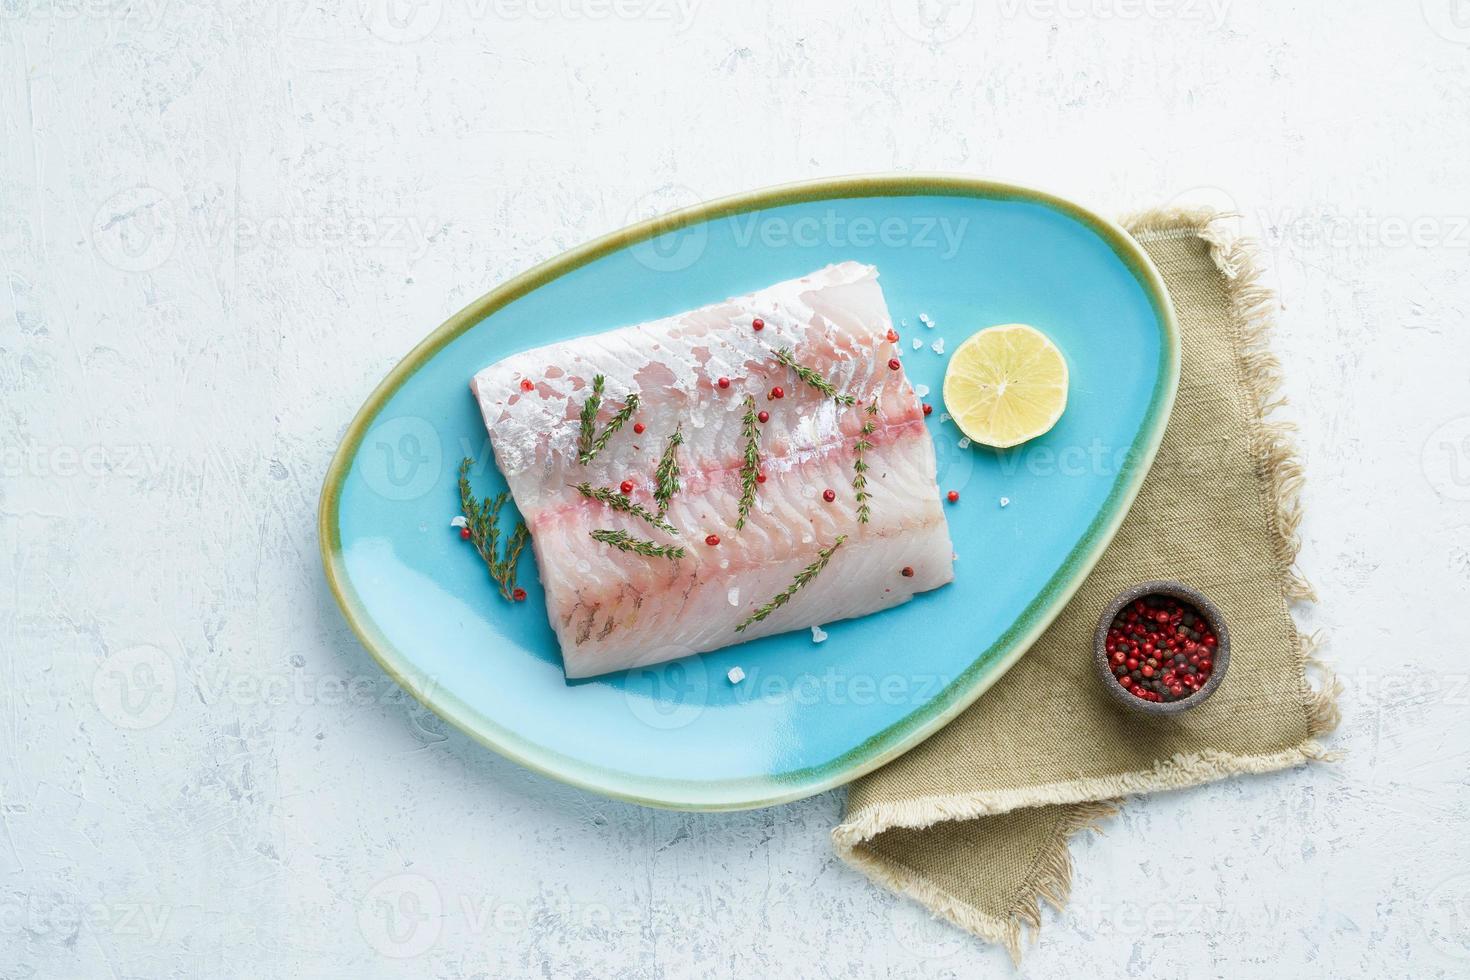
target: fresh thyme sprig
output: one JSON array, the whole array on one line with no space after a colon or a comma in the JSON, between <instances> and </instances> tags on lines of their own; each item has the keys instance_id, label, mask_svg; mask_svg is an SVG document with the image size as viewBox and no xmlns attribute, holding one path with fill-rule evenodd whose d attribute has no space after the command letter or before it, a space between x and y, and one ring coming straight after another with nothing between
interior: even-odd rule
<instances>
[{"instance_id":1,"label":"fresh thyme sprig","mask_svg":"<svg viewBox=\"0 0 1470 980\"><path fill-rule=\"evenodd\" d=\"M678 534L677 529L652 512L616 491L606 488L594 487L589 483L583 482L572 486L583 496L603 503L614 509L631 515L646 521L657 529L673 534Z\"/></svg>"},{"instance_id":2,"label":"fresh thyme sprig","mask_svg":"<svg viewBox=\"0 0 1470 980\"><path fill-rule=\"evenodd\" d=\"M813 579L827 566L833 555L844 542L847 536L843 535L838 537L830 547L819 551L817 559L796 575L791 585L753 613L735 628L739 632L754 624L762 621L790 601L793 596Z\"/></svg>"},{"instance_id":3,"label":"fresh thyme sprig","mask_svg":"<svg viewBox=\"0 0 1470 980\"><path fill-rule=\"evenodd\" d=\"M866 489L867 483L866 473L868 469L864 454L873 447L868 437L874 433L876 427L877 403L876 397L864 410L866 417L861 430L861 437L854 447L855 456L854 467L855 475L852 482L857 504L857 518L860 523L867 524L870 518L870 508L868 502L872 496Z\"/></svg>"},{"instance_id":4,"label":"fresh thyme sprig","mask_svg":"<svg viewBox=\"0 0 1470 980\"><path fill-rule=\"evenodd\" d=\"M528 537L528 528L520 521L510 536L502 558L499 543L500 534L499 512L511 495L505 491L492 498L476 499L470 486L468 474L474 460L465 456L459 470L459 488L462 508L471 542L487 565L490 575L498 584L500 593L506 600L517 601L516 575L519 558Z\"/></svg>"},{"instance_id":5,"label":"fresh thyme sprig","mask_svg":"<svg viewBox=\"0 0 1470 980\"><path fill-rule=\"evenodd\" d=\"M754 503L759 472L759 434L757 413L753 397L748 395L744 398L743 433L745 441L744 455L741 467L742 492L739 503L737 520L734 525L737 531L743 529L748 514Z\"/></svg>"},{"instance_id":6,"label":"fresh thyme sprig","mask_svg":"<svg viewBox=\"0 0 1470 980\"><path fill-rule=\"evenodd\" d=\"M663 517L667 512L671 499L680 489L679 479L680 471L676 456L676 450L682 443L682 426L679 425L667 441L664 451L655 471L656 484L654 498L658 506L658 516Z\"/></svg>"},{"instance_id":7,"label":"fresh thyme sprig","mask_svg":"<svg viewBox=\"0 0 1470 980\"><path fill-rule=\"evenodd\" d=\"M601 401L605 380L603 375L599 374L594 376L592 383L592 390L582 408L580 418L579 453L585 464L595 438L595 424Z\"/></svg>"},{"instance_id":8,"label":"fresh thyme sprig","mask_svg":"<svg viewBox=\"0 0 1470 980\"><path fill-rule=\"evenodd\" d=\"M798 362L791 348L782 348L775 352L775 359L789 368L804 382L840 404L849 406L855 404L855 399L852 395L838 393L833 385L814 370Z\"/></svg>"},{"instance_id":9,"label":"fresh thyme sprig","mask_svg":"<svg viewBox=\"0 0 1470 980\"><path fill-rule=\"evenodd\" d=\"M635 393L630 393L625 406L615 414L601 434L596 437L589 448L581 454L580 461L585 464L606 446L612 437L632 416L637 410L639 403L639 396Z\"/></svg>"},{"instance_id":10,"label":"fresh thyme sprig","mask_svg":"<svg viewBox=\"0 0 1470 980\"><path fill-rule=\"evenodd\" d=\"M622 530L597 529L590 532L591 537L625 552L631 552L647 557L664 557L677 560L686 557L685 549L679 546L663 545L648 540L637 538Z\"/></svg>"},{"instance_id":11,"label":"fresh thyme sprig","mask_svg":"<svg viewBox=\"0 0 1470 980\"><path fill-rule=\"evenodd\" d=\"M579 461L584 464L590 462L608 443L612 437L635 413L639 404L638 393L630 393L624 406L611 418L601 434L595 434L596 418L601 406L605 380L604 375L598 374L593 377L592 390L583 406L579 420Z\"/></svg>"}]
</instances>

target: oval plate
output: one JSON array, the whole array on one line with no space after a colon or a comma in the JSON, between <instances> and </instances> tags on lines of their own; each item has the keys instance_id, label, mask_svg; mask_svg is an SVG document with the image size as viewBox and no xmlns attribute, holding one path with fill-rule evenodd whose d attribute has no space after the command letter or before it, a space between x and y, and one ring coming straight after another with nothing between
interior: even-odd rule
<instances>
[{"instance_id":1,"label":"oval plate","mask_svg":"<svg viewBox=\"0 0 1470 980\"><path fill-rule=\"evenodd\" d=\"M433 710L498 752L532 769L596 792L639 803L686 809L738 809L791 801L848 782L917 744L973 701L1020 656L1075 590L1118 528L1155 453L1173 401L1179 369L1179 338L1164 284L1140 248L1119 227L1063 199L1010 185L954 177L876 176L798 184L719 200L627 228L543 264L468 305L415 348L375 390L348 429L325 480L318 518L327 579L352 628L387 671ZM513 605L501 600L478 557L448 525L458 511L456 469L463 455L479 460L472 482L481 495L504 489L467 381L482 367L525 348L673 314L734 296L847 259L874 264L896 324L911 381L929 387L941 489L962 492L947 514L958 558L955 582L888 612L832 625L819 645L808 632L790 633L671 663L574 683L565 682L532 559L520 565L529 600ZM963 448L938 399L947 350L983 326L1014 321L1034 323L1056 342L1070 363L1070 406L1051 433L1011 451ZM738 685L725 677L737 665L748 677Z\"/></svg>"}]
</instances>

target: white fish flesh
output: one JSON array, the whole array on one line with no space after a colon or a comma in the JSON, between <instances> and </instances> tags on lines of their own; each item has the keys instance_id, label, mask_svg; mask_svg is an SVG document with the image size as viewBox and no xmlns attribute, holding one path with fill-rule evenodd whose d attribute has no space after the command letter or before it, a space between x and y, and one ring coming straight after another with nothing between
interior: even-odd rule
<instances>
[{"instance_id":1,"label":"white fish flesh","mask_svg":"<svg viewBox=\"0 0 1470 980\"><path fill-rule=\"evenodd\" d=\"M951 581L953 551L936 481L935 455L919 400L905 376L875 268L850 262L680 315L525 351L483 369L472 382L500 468L531 534L552 627L558 636L568 678L586 677L690 655L761 637L878 612ZM675 533L579 492L579 483L607 490L657 516L655 469L676 428L679 487L662 519ZM580 416L596 375L605 377L596 433L637 393L638 409L590 460L582 463ZM757 426L760 481L743 527L736 529L746 482L745 396L770 418ZM610 530L686 552L679 560L627 552L590 536L594 530ZM750 621L840 538L825 567L761 621ZM774 357L783 348L855 404L840 404ZM853 482L859 441L864 439L869 520L861 523Z\"/></svg>"}]
</instances>

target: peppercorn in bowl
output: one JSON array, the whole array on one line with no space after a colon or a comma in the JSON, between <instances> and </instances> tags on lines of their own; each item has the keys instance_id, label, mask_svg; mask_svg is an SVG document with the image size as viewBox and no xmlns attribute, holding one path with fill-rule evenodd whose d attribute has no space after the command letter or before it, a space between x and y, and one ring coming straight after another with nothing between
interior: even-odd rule
<instances>
[{"instance_id":1,"label":"peppercorn in bowl","mask_svg":"<svg viewBox=\"0 0 1470 980\"><path fill-rule=\"evenodd\" d=\"M1094 659L1103 683L1115 701L1127 709L1152 714L1176 714L1204 702L1221 683L1229 663L1229 633L1219 609L1203 594L1179 582L1149 581L1124 591L1103 611L1095 634Z\"/></svg>"}]
</instances>

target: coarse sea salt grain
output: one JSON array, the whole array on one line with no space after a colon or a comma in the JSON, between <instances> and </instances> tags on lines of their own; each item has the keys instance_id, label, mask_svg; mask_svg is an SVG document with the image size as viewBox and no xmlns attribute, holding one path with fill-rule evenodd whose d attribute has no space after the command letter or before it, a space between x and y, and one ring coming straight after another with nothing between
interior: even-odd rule
<instances>
[{"instance_id":1,"label":"coarse sea salt grain","mask_svg":"<svg viewBox=\"0 0 1470 980\"><path fill-rule=\"evenodd\" d=\"M940 422L947 422L951 420L952 416L946 412L942 412L940 418Z\"/></svg>"},{"instance_id":2,"label":"coarse sea salt grain","mask_svg":"<svg viewBox=\"0 0 1470 980\"><path fill-rule=\"evenodd\" d=\"M824 641L828 638L828 633L819 626L811 626L812 639L814 643L820 643Z\"/></svg>"},{"instance_id":3,"label":"coarse sea salt grain","mask_svg":"<svg viewBox=\"0 0 1470 980\"><path fill-rule=\"evenodd\" d=\"M922 340L916 337L912 341L912 347L914 350L918 350L922 348L923 344Z\"/></svg>"},{"instance_id":4,"label":"coarse sea salt grain","mask_svg":"<svg viewBox=\"0 0 1470 980\"><path fill-rule=\"evenodd\" d=\"M746 675L741 667L735 666L730 669L727 673L727 678L731 684L738 684L744 680Z\"/></svg>"},{"instance_id":5,"label":"coarse sea salt grain","mask_svg":"<svg viewBox=\"0 0 1470 980\"><path fill-rule=\"evenodd\" d=\"M927 396L930 392L929 386L921 384L914 387L916 396L922 398Z\"/></svg>"},{"instance_id":6,"label":"coarse sea salt grain","mask_svg":"<svg viewBox=\"0 0 1470 980\"><path fill-rule=\"evenodd\" d=\"M726 594L730 605L738 607L740 599L740 590L738 586L731 586Z\"/></svg>"},{"instance_id":7,"label":"coarse sea salt grain","mask_svg":"<svg viewBox=\"0 0 1470 980\"><path fill-rule=\"evenodd\" d=\"M1009 498L1004 496L999 499L999 505L1003 508L1009 506L1010 502Z\"/></svg>"},{"instance_id":8,"label":"coarse sea salt grain","mask_svg":"<svg viewBox=\"0 0 1470 980\"><path fill-rule=\"evenodd\" d=\"M935 325L926 312L919 315L920 321L927 327L932 329Z\"/></svg>"},{"instance_id":9,"label":"coarse sea salt grain","mask_svg":"<svg viewBox=\"0 0 1470 980\"><path fill-rule=\"evenodd\" d=\"M462 528L467 526L467 520L465 516L461 515L453 518L450 523L450 526L456 528Z\"/></svg>"},{"instance_id":10,"label":"coarse sea salt grain","mask_svg":"<svg viewBox=\"0 0 1470 980\"><path fill-rule=\"evenodd\" d=\"M971 441L968 437L963 437L958 440L958 448L965 449L970 447Z\"/></svg>"},{"instance_id":11,"label":"coarse sea salt grain","mask_svg":"<svg viewBox=\"0 0 1470 980\"><path fill-rule=\"evenodd\" d=\"M936 354L943 355L945 347L945 342L944 338L940 338L931 345L931 348Z\"/></svg>"}]
</instances>

